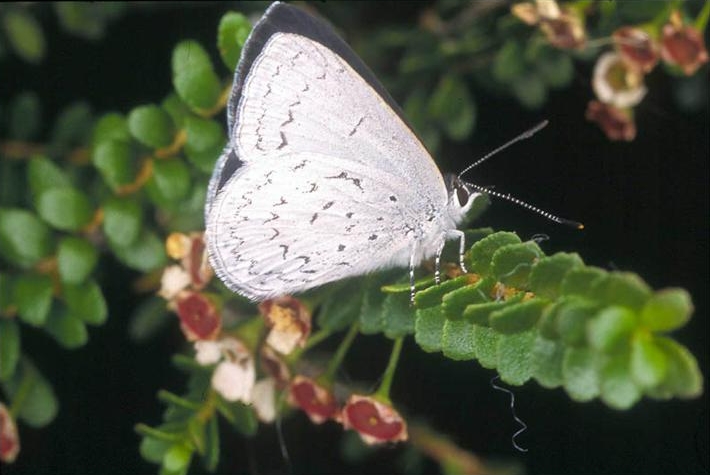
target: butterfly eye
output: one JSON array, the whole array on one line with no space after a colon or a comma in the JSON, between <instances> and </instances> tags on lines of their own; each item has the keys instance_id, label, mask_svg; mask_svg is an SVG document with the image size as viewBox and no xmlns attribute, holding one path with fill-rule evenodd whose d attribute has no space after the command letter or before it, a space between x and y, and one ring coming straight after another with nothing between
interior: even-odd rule
<instances>
[{"instance_id":1,"label":"butterfly eye","mask_svg":"<svg viewBox=\"0 0 710 475\"><path fill-rule=\"evenodd\" d=\"M470 195L469 191L464 184L458 183L455 189L458 202L461 207L465 206L468 202Z\"/></svg>"}]
</instances>

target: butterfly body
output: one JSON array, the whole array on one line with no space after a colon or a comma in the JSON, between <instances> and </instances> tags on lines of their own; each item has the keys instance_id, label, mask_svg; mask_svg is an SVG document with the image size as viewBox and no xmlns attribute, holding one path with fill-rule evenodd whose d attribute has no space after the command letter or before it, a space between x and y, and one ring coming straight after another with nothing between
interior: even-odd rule
<instances>
[{"instance_id":1,"label":"butterfly body","mask_svg":"<svg viewBox=\"0 0 710 475\"><path fill-rule=\"evenodd\" d=\"M354 53L327 26L294 7L278 3L271 6L248 39L238 67L229 110L230 139L210 181L206 209L206 239L211 263L220 278L233 290L256 301L302 291L327 283L389 267L413 267L426 257L439 256L446 238L462 236L456 228L475 198L457 178L447 184L423 145L405 122L398 107Z\"/></svg>"}]
</instances>

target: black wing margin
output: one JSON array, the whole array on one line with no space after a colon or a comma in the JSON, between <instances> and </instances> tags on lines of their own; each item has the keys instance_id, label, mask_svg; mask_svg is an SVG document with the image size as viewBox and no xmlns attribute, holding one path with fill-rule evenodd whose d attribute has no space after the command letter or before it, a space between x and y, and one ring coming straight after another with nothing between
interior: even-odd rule
<instances>
[{"instance_id":1,"label":"black wing margin","mask_svg":"<svg viewBox=\"0 0 710 475\"><path fill-rule=\"evenodd\" d=\"M252 66L271 36L279 32L299 34L325 46L343 58L381 97L399 116L408 127L412 129L399 106L390 95L372 72L343 39L339 37L327 23L294 6L275 1L266 11L246 40L235 75L227 112L230 138L234 128L238 106L241 97L244 80ZM228 150L225 151L226 159L217 172L220 180L211 193L215 195L243 163L228 143Z\"/></svg>"}]
</instances>

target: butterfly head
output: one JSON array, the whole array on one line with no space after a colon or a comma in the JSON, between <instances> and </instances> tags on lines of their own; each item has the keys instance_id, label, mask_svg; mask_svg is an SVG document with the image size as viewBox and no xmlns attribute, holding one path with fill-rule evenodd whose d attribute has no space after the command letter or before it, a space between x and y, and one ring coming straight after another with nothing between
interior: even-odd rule
<instances>
[{"instance_id":1,"label":"butterfly head","mask_svg":"<svg viewBox=\"0 0 710 475\"><path fill-rule=\"evenodd\" d=\"M445 174L445 182L449 198L448 205L449 213L456 222L460 222L471 208L475 199L480 193L472 188L455 174Z\"/></svg>"}]
</instances>

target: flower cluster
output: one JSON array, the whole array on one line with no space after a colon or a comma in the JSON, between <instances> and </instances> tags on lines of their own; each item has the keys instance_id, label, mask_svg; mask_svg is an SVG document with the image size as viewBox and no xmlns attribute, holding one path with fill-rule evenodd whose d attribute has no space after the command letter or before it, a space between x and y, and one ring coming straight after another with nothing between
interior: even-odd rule
<instances>
[{"instance_id":1,"label":"flower cluster","mask_svg":"<svg viewBox=\"0 0 710 475\"><path fill-rule=\"evenodd\" d=\"M259 420L267 423L274 421L277 413L277 393L284 390L290 404L303 410L314 424L321 424L332 419L347 428L357 431L367 444L403 441L407 439L407 426L400 414L393 408L386 395L374 394L369 396L354 394L345 400L338 400L333 391L332 371L315 380L299 373L293 376L287 360L305 347L311 333L312 317L310 309L299 300L289 296L266 300L258 305L260 316L259 335L240 333L240 327L224 330L221 312L218 308L219 298L203 291L213 275L208 264L202 235L174 233L167 238L166 247L169 256L179 262L164 269L158 294L168 301L168 307L177 313L185 339L193 343L196 361L200 366L213 366L210 384L213 390L227 402L239 402L253 406ZM354 328L344 341L342 354L334 358L339 362L356 333ZM261 336L262 329L267 333Z\"/></svg>"},{"instance_id":2,"label":"flower cluster","mask_svg":"<svg viewBox=\"0 0 710 475\"><path fill-rule=\"evenodd\" d=\"M632 141L637 133L634 117L634 109L646 95L647 89L644 83L645 76L653 70L659 61L663 61L670 69L689 76L695 73L701 65L708 61L708 55L702 35L697 28L684 22L681 14L678 10L664 11L659 21L639 26L621 26L610 36L615 51L604 52L597 60L593 71L592 88L596 97L587 104L586 119L598 124L610 140ZM520 3L512 5L511 13L524 23L537 26L551 46L562 49L581 49L589 45L584 27L584 15L566 6L561 6L554 0L537 0L533 3Z\"/></svg>"}]
</instances>

